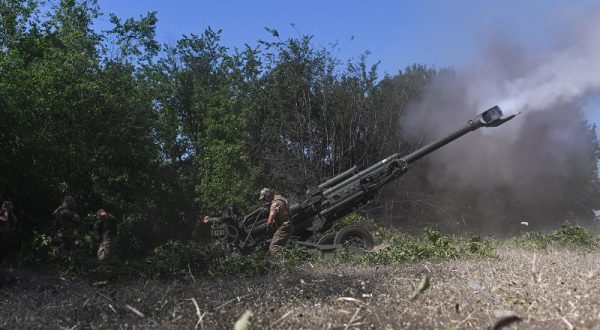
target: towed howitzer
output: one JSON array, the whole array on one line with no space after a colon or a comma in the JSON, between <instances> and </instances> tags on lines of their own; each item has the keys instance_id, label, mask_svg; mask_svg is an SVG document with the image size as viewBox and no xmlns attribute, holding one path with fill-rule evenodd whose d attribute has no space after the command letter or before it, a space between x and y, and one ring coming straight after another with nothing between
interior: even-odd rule
<instances>
[{"instance_id":1,"label":"towed howitzer","mask_svg":"<svg viewBox=\"0 0 600 330\"><path fill-rule=\"evenodd\" d=\"M324 236L316 245L306 242L313 234L325 232L338 220L369 203L380 189L391 181L407 172L410 164L470 132L483 127L497 127L514 118L517 114L504 117L499 106L494 106L467 122L465 126L404 156L396 153L361 171L355 166L308 190L306 198L302 201L289 206L294 226L292 243L308 246L325 251L335 249L345 242L349 241L363 248L372 248L372 236L363 227L349 226L334 234ZM213 237L221 238L229 245L235 247L241 251L248 251L269 241L270 237L267 222L270 206L267 204L244 216L230 208L224 214L213 226Z\"/></svg>"}]
</instances>

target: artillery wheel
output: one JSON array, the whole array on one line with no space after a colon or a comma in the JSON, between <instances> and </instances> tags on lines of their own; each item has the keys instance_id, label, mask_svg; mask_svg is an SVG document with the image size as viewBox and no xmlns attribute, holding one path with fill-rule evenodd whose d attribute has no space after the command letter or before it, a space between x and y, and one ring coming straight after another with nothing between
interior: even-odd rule
<instances>
[{"instance_id":1,"label":"artillery wheel","mask_svg":"<svg viewBox=\"0 0 600 330\"><path fill-rule=\"evenodd\" d=\"M334 244L338 245L337 244L349 247L353 251L360 252L358 251L368 250L372 249L373 245L373 238L369 231L362 227L358 226L351 225L343 228L339 231L337 233L334 240Z\"/></svg>"},{"instance_id":2,"label":"artillery wheel","mask_svg":"<svg viewBox=\"0 0 600 330\"><path fill-rule=\"evenodd\" d=\"M236 227L232 225L228 225L227 228L227 233L225 238L224 239L226 243L226 244L231 245L236 244L234 243L238 240L239 234L239 233Z\"/></svg>"},{"instance_id":3,"label":"artillery wheel","mask_svg":"<svg viewBox=\"0 0 600 330\"><path fill-rule=\"evenodd\" d=\"M337 234L338 233L330 233L321 237L317 243L317 245L330 245L334 244L335 238Z\"/></svg>"}]
</instances>

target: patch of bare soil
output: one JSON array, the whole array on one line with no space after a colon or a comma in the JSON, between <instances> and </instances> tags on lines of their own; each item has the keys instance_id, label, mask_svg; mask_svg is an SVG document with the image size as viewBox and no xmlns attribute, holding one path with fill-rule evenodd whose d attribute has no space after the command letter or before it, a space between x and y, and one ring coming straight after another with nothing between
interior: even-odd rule
<instances>
[{"instance_id":1,"label":"patch of bare soil","mask_svg":"<svg viewBox=\"0 0 600 330\"><path fill-rule=\"evenodd\" d=\"M329 266L325 263L307 264L292 271L283 269L259 276L243 276L223 278L194 278L178 281L131 281L98 287L81 280L67 280L22 272L11 273L19 278L18 282L4 285L0 290L0 328L61 328L68 329L95 328L168 328L231 329L238 318L247 310L251 310L250 329L257 329L472 329L498 328L531 329L547 329L600 328L600 253L564 250L538 252L511 249L498 251L499 259L455 261L437 263L425 262L391 267L377 266ZM429 280L429 287L413 299L411 297L423 283L425 275Z\"/></svg>"}]
</instances>

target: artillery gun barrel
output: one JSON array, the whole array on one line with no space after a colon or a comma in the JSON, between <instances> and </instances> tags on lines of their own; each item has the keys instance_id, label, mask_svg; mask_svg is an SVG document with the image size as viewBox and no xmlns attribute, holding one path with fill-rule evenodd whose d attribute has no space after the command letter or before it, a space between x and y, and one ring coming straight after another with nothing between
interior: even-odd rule
<instances>
[{"instance_id":1,"label":"artillery gun barrel","mask_svg":"<svg viewBox=\"0 0 600 330\"><path fill-rule=\"evenodd\" d=\"M357 166L356 165L346 171L339 174L319 185L317 189L322 190L326 188L334 185L346 179L356 173Z\"/></svg>"},{"instance_id":2,"label":"artillery gun barrel","mask_svg":"<svg viewBox=\"0 0 600 330\"><path fill-rule=\"evenodd\" d=\"M366 195L366 192L361 190L356 191L354 194L344 198L344 200L340 201L338 201L332 206L324 210L319 213L321 216L325 216L330 213L334 212L348 205L365 195Z\"/></svg>"},{"instance_id":3,"label":"artillery gun barrel","mask_svg":"<svg viewBox=\"0 0 600 330\"><path fill-rule=\"evenodd\" d=\"M428 144L401 158L399 158L407 163L411 163L429 154L447 144L480 127L477 122L469 121L466 126L462 128L457 130L445 137L439 139Z\"/></svg>"},{"instance_id":4,"label":"artillery gun barrel","mask_svg":"<svg viewBox=\"0 0 600 330\"><path fill-rule=\"evenodd\" d=\"M350 183L359 179L363 177L370 172L381 167L382 165L386 165L391 161L398 158L399 155L396 153L383 160L363 170L351 177L350 177L334 186L328 189L323 192L324 195L328 195L342 187L346 186Z\"/></svg>"},{"instance_id":5,"label":"artillery gun barrel","mask_svg":"<svg viewBox=\"0 0 600 330\"><path fill-rule=\"evenodd\" d=\"M503 118L502 112L498 106L494 106L468 121L466 125L448 135L426 145L403 157L396 153L363 170L356 174L345 179L334 186L329 188L323 192L323 195L330 196L338 190L343 189L347 187L356 181L365 177L371 173L381 169L383 167L387 167L391 162L396 161L405 162L407 165L425 156L468 133L482 127L497 127L517 116L513 115Z\"/></svg>"},{"instance_id":6,"label":"artillery gun barrel","mask_svg":"<svg viewBox=\"0 0 600 330\"><path fill-rule=\"evenodd\" d=\"M482 127L496 127L510 120L516 116L516 114L503 118L502 112L498 106L494 106L467 122L465 126L453 132L447 136L439 139L428 144L401 158L401 159L407 163L411 163L423 157L449 143L472 131L476 130Z\"/></svg>"}]
</instances>

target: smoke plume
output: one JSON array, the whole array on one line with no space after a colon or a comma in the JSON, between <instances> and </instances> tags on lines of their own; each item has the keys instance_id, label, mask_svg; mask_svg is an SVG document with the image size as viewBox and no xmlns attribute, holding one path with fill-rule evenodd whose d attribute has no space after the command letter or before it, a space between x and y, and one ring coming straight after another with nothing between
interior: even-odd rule
<instances>
[{"instance_id":1,"label":"smoke plume","mask_svg":"<svg viewBox=\"0 0 600 330\"><path fill-rule=\"evenodd\" d=\"M477 60L466 68L453 72L441 73L428 88L421 101L410 108L404 120L404 131L409 139L431 141L462 125L468 119L497 104L505 114L520 113L515 119L497 128L483 128L462 138L429 157L430 169L427 179L434 187L456 191L468 189L478 192L469 201L477 210L477 216L504 218L509 215L512 222L525 221L542 223L551 217L560 222L573 217L580 210L590 210L599 202L587 201L585 195L591 196L595 192L593 184L597 179L594 131L586 121L582 107L589 99L600 95L600 9L561 19L557 24L563 24L562 33L556 37L551 48L535 49L518 44L506 36L494 35L483 49ZM451 201L456 204L457 196Z\"/></svg>"}]
</instances>

